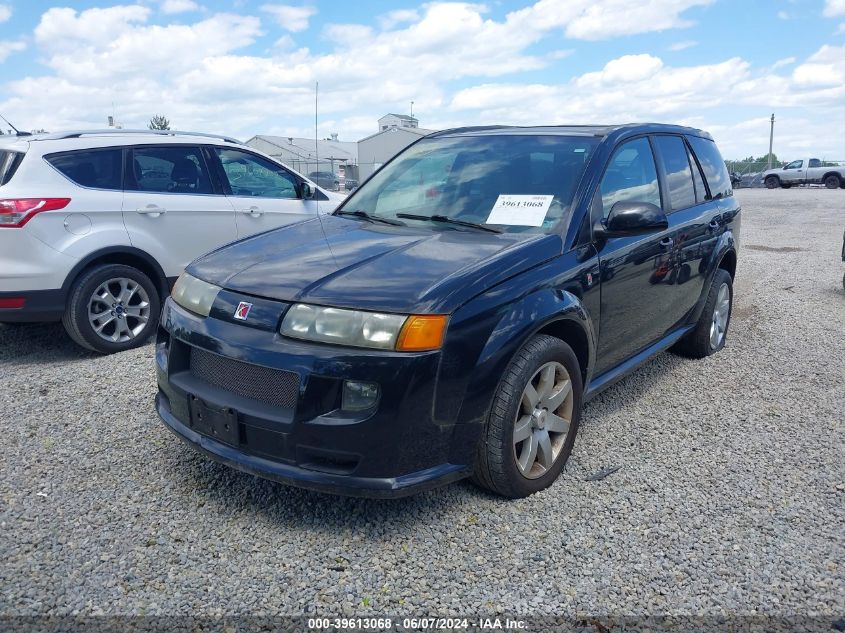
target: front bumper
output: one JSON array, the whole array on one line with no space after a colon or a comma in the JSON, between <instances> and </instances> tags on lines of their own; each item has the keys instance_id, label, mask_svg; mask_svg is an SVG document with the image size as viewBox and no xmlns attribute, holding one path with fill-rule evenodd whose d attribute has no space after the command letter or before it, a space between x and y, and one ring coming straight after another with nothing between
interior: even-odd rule
<instances>
[{"instance_id":1,"label":"front bumper","mask_svg":"<svg viewBox=\"0 0 845 633\"><path fill-rule=\"evenodd\" d=\"M234 468L290 485L350 496L401 497L468 476L475 448L466 439L467 426L434 419L433 414L440 354L436 352L411 354L346 348L291 340L278 335L278 326L286 305L252 298L251 326L229 319L242 296L222 291L209 318L196 317L167 300L155 353L159 391L156 401L157 412L168 427L197 450ZM341 411L340 396L344 379L379 383L381 395L377 405L363 412ZM225 412L235 428L226 437L212 436L197 412Z\"/></svg>"}]
</instances>

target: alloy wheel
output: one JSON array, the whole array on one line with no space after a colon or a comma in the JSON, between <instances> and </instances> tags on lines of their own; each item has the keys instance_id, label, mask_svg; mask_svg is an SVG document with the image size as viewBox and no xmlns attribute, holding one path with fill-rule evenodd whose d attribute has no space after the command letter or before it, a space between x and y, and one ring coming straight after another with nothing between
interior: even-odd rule
<instances>
[{"instance_id":1,"label":"alloy wheel","mask_svg":"<svg viewBox=\"0 0 845 633\"><path fill-rule=\"evenodd\" d=\"M148 294L137 281L126 278L113 278L99 285L88 301L88 320L94 332L101 338L112 343L126 342L135 339L146 328L150 318L150 300Z\"/></svg>"},{"instance_id":2,"label":"alloy wheel","mask_svg":"<svg viewBox=\"0 0 845 633\"><path fill-rule=\"evenodd\" d=\"M730 291L727 284L723 283L719 289L715 303L710 331L710 344L712 349L716 349L720 346L724 339L730 313Z\"/></svg>"},{"instance_id":3,"label":"alloy wheel","mask_svg":"<svg viewBox=\"0 0 845 633\"><path fill-rule=\"evenodd\" d=\"M569 373L560 362L548 362L541 366L535 373L524 388L514 424L513 441L514 457L520 473L528 479L536 479L546 473L554 464L561 452L568 436L572 415L574 398Z\"/></svg>"}]
</instances>

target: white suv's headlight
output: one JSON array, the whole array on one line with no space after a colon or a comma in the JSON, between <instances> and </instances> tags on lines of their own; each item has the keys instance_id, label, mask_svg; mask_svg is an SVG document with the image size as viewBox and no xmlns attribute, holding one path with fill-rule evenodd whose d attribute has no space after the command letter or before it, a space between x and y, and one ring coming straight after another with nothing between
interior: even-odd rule
<instances>
[{"instance_id":1,"label":"white suv's headlight","mask_svg":"<svg viewBox=\"0 0 845 633\"><path fill-rule=\"evenodd\" d=\"M174 285L171 295L174 301L182 307L194 313L205 317L209 315L211 307L221 288L192 276L187 273L183 272Z\"/></svg>"},{"instance_id":2,"label":"white suv's headlight","mask_svg":"<svg viewBox=\"0 0 845 633\"><path fill-rule=\"evenodd\" d=\"M293 338L351 346L404 351L421 351L441 348L447 320L446 315L399 315L299 304L295 304L288 311L283 320L280 330L283 335Z\"/></svg>"}]
</instances>

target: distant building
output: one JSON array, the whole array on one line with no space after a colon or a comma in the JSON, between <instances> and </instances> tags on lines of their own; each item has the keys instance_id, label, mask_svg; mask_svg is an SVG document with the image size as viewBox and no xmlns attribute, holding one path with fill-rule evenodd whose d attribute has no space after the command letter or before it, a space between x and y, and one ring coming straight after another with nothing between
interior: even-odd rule
<instances>
[{"instance_id":1,"label":"distant building","mask_svg":"<svg viewBox=\"0 0 845 633\"><path fill-rule=\"evenodd\" d=\"M380 131L359 141L357 152L359 163L359 175L361 180L370 176L373 172L403 149L423 136L430 134L433 130L419 128L417 119L404 115L389 114L379 119ZM403 120L408 125L400 125ZM399 124L392 124L397 120Z\"/></svg>"},{"instance_id":2,"label":"distant building","mask_svg":"<svg viewBox=\"0 0 845 633\"><path fill-rule=\"evenodd\" d=\"M418 120L414 117L410 115L396 114L389 113L378 119L379 131L385 131L391 128L418 128Z\"/></svg>"},{"instance_id":3,"label":"distant building","mask_svg":"<svg viewBox=\"0 0 845 633\"><path fill-rule=\"evenodd\" d=\"M341 177L357 178L358 144L354 142L345 142L337 140L337 135L333 134L331 140L319 140L315 143L315 139L258 135L247 140L245 144L276 159L295 170L305 175L317 171L331 171Z\"/></svg>"}]
</instances>

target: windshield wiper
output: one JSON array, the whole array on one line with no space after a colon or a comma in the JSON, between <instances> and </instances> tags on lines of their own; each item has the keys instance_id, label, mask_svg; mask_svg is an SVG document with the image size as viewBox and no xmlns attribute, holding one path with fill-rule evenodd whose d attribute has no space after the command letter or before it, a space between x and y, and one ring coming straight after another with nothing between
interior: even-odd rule
<instances>
[{"instance_id":1,"label":"windshield wiper","mask_svg":"<svg viewBox=\"0 0 845 633\"><path fill-rule=\"evenodd\" d=\"M429 216L419 214L397 213L396 217L418 220L430 221L434 222L445 223L473 228L494 233L503 233L500 229L495 228L478 223L460 220L437 214Z\"/></svg>"},{"instance_id":2,"label":"windshield wiper","mask_svg":"<svg viewBox=\"0 0 845 633\"><path fill-rule=\"evenodd\" d=\"M344 210L334 211L334 215L342 216L343 215L347 215L364 219L373 222L378 222L390 225L399 226L406 226L404 223L394 220L370 214L365 211L361 210L348 211Z\"/></svg>"}]
</instances>

